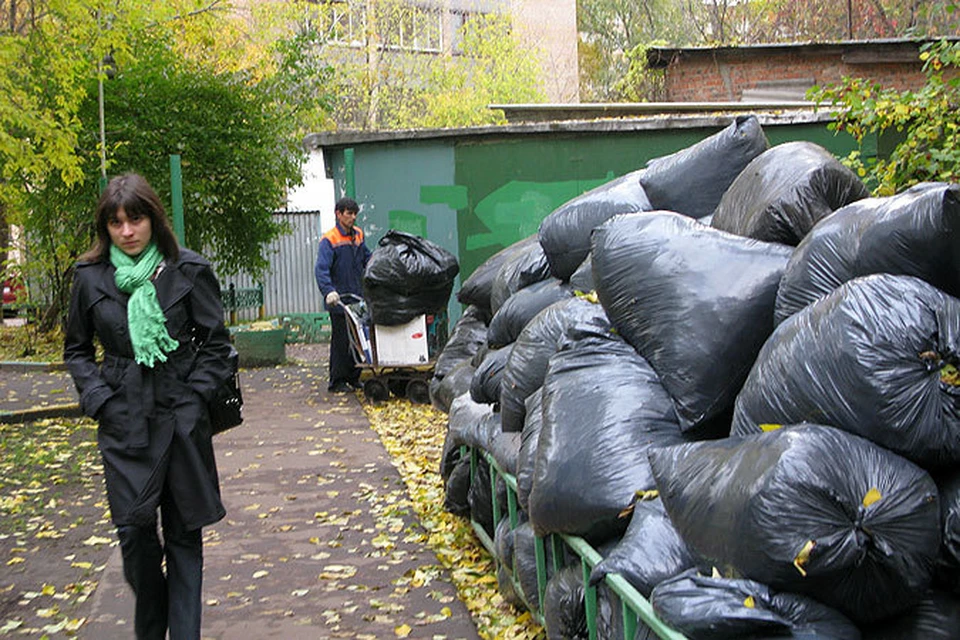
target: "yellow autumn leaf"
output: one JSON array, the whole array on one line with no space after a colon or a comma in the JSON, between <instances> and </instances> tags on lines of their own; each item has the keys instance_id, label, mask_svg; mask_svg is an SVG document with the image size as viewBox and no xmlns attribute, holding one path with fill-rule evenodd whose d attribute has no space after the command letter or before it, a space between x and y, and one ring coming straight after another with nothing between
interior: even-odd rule
<instances>
[{"instance_id":1,"label":"yellow autumn leaf","mask_svg":"<svg viewBox=\"0 0 960 640\"><path fill-rule=\"evenodd\" d=\"M865 507L868 507L882 499L882 494L875 486L866 493L862 501L862 505Z\"/></svg>"},{"instance_id":2,"label":"yellow autumn leaf","mask_svg":"<svg viewBox=\"0 0 960 640\"><path fill-rule=\"evenodd\" d=\"M807 573L804 567L809 560L812 551L816 545L816 542L812 540L808 540L802 548L795 558L793 563L802 576L806 577Z\"/></svg>"},{"instance_id":3,"label":"yellow autumn leaf","mask_svg":"<svg viewBox=\"0 0 960 640\"><path fill-rule=\"evenodd\" d=\"M75 632L79 630L86 620L86 618L76 618L67 620L64 626L64 630L71 632Z\"/></svg>"},{"instance_id":4,"label":"yellow autumn leaf","mask_svg":"<svg viewBox=\"0 0 960 640\"><path fill-rule=\"evenodd\" d=\"M394 632L397 637L404 638L408 637L412 631L411 627L405 624L403 624L394 628Z\"/></svg>"}]
</instances>

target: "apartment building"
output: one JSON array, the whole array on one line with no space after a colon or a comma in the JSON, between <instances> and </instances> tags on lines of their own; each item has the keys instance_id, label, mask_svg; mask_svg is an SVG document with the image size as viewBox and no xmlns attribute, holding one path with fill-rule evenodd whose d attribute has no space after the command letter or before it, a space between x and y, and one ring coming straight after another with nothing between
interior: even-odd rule
<instances>
[{"instance_id":1,"label":"apartment building","mask_svg":"<svg viewBox=\"0 0 960 640\"><path fill-rule=\"evenodd\" d=\"M578 86L576 0L318 0L318 4L327 5L334 43L359 49L369 44L369 33L381 34L381 46L389 52L415 54L422 56L458 55L461 47L459 29L472 17L483 14L506 13L511 16L523 42L538 52L541 71L541 89L550 102L578 102ZM387 4L402 5L405 10L397 12L381 11ZM373 28L370 21L377 19L388 21Z\"/></svg>"}]
</instances>

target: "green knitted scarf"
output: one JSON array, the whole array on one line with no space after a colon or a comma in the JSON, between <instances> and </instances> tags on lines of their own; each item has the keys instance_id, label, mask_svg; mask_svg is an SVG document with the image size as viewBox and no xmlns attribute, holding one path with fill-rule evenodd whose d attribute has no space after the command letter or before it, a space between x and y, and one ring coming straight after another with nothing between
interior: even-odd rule
<instances>
[{"instance_id":1,"label":"green knitted scarf","mask_svg":"<svg viewBox=\"0 0 960 640\"><path fill-rule=\"evenodd\" d=\"M165 324L165 318L158 302L155 288L151 279L163 257L155 243L151 242L143 252L135 257L130 257L114 244L110 248L110 261L116 269L115 278L116 285L122 292L130 294L127 310L130 335L136 362L151 368L159 361L163 362L167 360L166 352L174 350L180 344L168 334Z\"/></svg>"}]
</instances>

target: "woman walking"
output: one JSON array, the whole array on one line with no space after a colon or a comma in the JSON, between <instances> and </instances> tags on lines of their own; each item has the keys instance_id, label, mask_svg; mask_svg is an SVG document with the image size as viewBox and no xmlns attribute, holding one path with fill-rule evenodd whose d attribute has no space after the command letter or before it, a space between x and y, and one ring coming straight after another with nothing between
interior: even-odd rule
<instances>
[{"instance_id":1,"label":"woman walking","mask_svg":"<svg viewBox=\"0 0 960 640\"><path fill-rule=\"evenodd\" d=\"M76 385L83 412L99 421L97 439L103 462L108 500L122 551L124 574L136 597L135 632L138 639L164 640L169 629L171 640L200 639L203 559L201 529L226 515L221 502L207 404L217 388L228 378L230 343L224 324L219 284L207 259L179 245L157 194L142 176L129 173L113 179L103 192L96 209L96 240L76 264L64 348L64 359ZM95 360L96 342L103 348L103 362ZM158 511L163 539L158 534Z\"/></svg>"}]
</instances>

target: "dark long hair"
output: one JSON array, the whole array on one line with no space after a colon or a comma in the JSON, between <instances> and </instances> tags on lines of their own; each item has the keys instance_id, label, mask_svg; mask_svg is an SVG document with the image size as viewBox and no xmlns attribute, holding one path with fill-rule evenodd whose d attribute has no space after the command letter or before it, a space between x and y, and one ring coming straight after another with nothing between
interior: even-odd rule
<instances>
[{"instance_id":1,"label":"dark long hair","mask_svg":"<svg viewBox=\"0 0 960 640\"><path fill-rule=\"evenodd\" d=\"M92 247L80 257L80 261L89 262L109 260L109 248L112 244L108 230L109 221L115 218L118 210L122 207L128 216L144 216L149 218L151 223L152 239L157 245L161 253L168 261L175 262L179 257L179 245L163 206L156 192L142 176L134 173L127 173L112 179L102 193L97 206L95 219L96 231L96 238Z\"/></svg>"}]
</instances>

